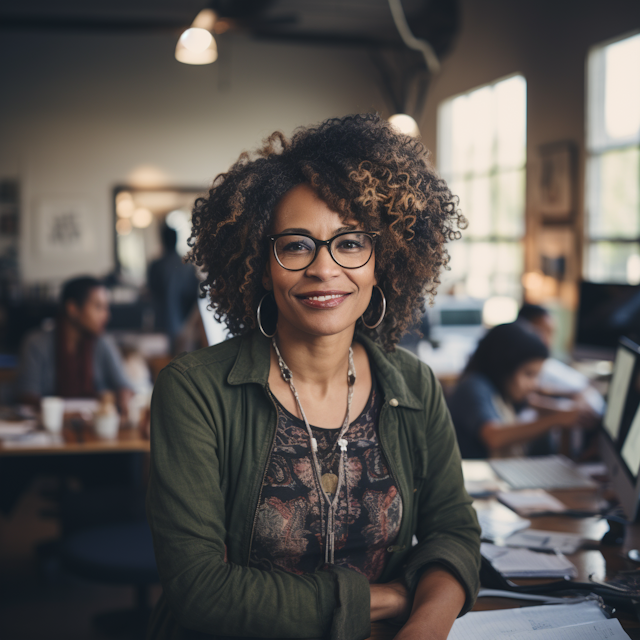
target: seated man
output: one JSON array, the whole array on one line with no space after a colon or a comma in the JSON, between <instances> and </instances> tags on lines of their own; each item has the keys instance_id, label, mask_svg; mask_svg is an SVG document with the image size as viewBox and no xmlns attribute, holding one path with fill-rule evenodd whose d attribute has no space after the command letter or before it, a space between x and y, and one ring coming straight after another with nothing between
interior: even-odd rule
<instances>
[{"instance_id":1,"label":"seated man","mask_svg":"<svg viewBox=\"0 0 640 640\"><path fill-rule=\"evenodd\" d=\"M97 398L107 390L115 393L119 410L126 418L128 402L132 394L131 386L126 376L118 350L103 334L109 318L108 292L98 279L87 276L67 280L62 289L59 313L55 328L48 331L37 331L28 335L22 349L18 379L19 402L38 405L42 397L54 395L66 398Z\"/></svg>"}]
</instances>

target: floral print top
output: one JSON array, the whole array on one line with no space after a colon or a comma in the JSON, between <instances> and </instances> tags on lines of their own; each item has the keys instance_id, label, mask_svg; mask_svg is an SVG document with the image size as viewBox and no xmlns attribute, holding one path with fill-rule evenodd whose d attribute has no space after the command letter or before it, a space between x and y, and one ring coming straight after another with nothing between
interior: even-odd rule
<instances>
[{"instance_id":1,"label":"floral print top","mask_svg":"<svg viewBox=\"0 0 640 640\"><path fill-rule=\"evenodd\" d=\"M274 446L268 464L258 508L249 566L268 570L279 569L298 574L314 572L323 564L327 507L313 471L309 437L303 421L290 413L274 398L278 411L278 423ZM402 500L382 451L378 437L378 422L382 401L375 379L370 396L363 412L350 425L345 435L348 441L346 478L340 491L335 527L335 564L359 572L372 582L377 580L385 567L389 546L394 544L400 527L402 515ZM312 431L318 443L318 456L323 474L329 472L338 475L340 452L337 442L340 429L324 429L311 426Z\"/></svg>"}]
</instances>

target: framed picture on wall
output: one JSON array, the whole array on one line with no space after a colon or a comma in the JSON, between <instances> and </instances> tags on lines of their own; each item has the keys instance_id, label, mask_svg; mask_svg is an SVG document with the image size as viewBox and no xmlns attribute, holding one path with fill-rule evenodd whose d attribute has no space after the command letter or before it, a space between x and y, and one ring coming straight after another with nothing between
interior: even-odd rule
<instances>
[{"instance_id":1,"label":"framed picture on wall","mask_svg":"<svg viewBox=\"0 0 640 640\"><path fill-rule=\"evenodd\" d=\"M39 256L50 258L57 257L72 257L81 254L89 254L94 248L94 234L91 216L92 208L90 203L86 197L79 195L52 195L43 197L36 202L35 246Z\"/></svg>"},{"instance_id":2,"label":"framed picture on wall","mask_svg":"<svg viewBox=\"0 0 640 640\"><path fill-rule=\"evenodd\" d=\"M572 217L575 205L575 168L576 148L573 142L559 142L540 146L540 165L537 186L539 215L546 221L568 222Z\"/></svg>"}]
</instances>

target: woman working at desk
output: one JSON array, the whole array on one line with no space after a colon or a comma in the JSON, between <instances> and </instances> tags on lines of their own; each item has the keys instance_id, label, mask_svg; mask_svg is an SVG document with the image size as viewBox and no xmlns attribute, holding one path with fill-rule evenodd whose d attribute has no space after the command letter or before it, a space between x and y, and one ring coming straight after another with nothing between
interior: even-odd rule
<instances>
[{"instance_id":1,"label":"woman working at desk","mask_svg":"<svg viewBox=\"0 0 640 640\"><path fill-rule=\"evenodd\" d=\"M543 415L527 421L518 417L518 410L526 404L527 397L537 390L539 373L545 360L549 355L548 349L538 336L518 323L498 325L490 330L479 343L450 399L449 404L463 458L485 458L506 453L522 453L514 448L527 444L549 432L552 427L574 427L581 414L578 410L562 411L546 411Z\"/></svg>"},{"instance_id":2,"label":"woman working at desk","mask_svg":"<svg viewBox=\"0 0 640 640\"><path fill-rule=\"evenodd\" d=\"M252 161L245 153L229 172L216 178L208 197L198 200L194 211L192 259L205 269L211 302L237 338L176 359L158 377L152 405L152 459L147 511L164 593L151 619L150 638L247 637L366 639L371 633L371 622L393 618L406 622L396 638L446 638L455 617L472 606L478 585L479 529L463 483L455 435L442 393L430 370L413 356L393 348L427 294L435 291L438 273L448 260L444 244L463 220L447 187L433 172L422 143L398 133L376 115L362 115L327 121L316 128L298 130L290 141L274 133Z\"/></svg>"}]
</instances>

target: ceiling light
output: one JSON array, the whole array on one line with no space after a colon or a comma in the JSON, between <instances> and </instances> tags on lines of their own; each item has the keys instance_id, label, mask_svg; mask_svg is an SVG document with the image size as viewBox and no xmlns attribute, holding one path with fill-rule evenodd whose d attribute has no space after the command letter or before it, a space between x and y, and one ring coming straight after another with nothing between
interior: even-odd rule
<instances>
[{"instance_id":1,"label":"ceiling light","mask_svg":"<svg viewBox=\"0 0 640 640\"><path fill-rule=\"evenodd\" d=\"M418 137L420 133L418 125L414 118L406 114L394 114L387 119L398 132L414 137Z\"/></svg>"},{"instance_id":2,"label":"ceiling light","mask_svg":"<svg viewBox=\"0 0 640 640\"><path fill-rule=\"evenodd\" d=\"M177 44L175 54L176 59L181 62L187 64L200 65L213 63L218 56L216 43L211 32L214 28L216 20L216 14L210 9L204 9L195 18L190 28L184 31L180 37Z\"/></svg>"}]
</instances>

